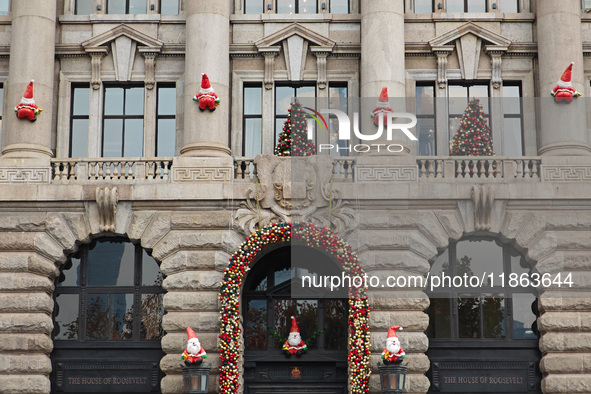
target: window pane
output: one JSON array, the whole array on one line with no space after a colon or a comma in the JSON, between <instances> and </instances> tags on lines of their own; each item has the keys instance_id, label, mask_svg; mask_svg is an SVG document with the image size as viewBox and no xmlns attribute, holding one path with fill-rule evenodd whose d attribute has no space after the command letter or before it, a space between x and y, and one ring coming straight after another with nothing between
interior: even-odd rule
<instances>
[{"instance_id":1,"label":"window pane","mask_svg":"<svg viewBox=\"0 0 591 394\"><path fill-rule=\"evenodd\" d=\"M86 328L85 330L87 339L106 340L110 338L111 328L111 320L109 306L109 294L89 294L88 296L86 310Z\"/></svg>"},{"instance_id":2,"label":"window pane","mask_svg":"<svg viewBox=\"0 0 591 394\"><path fill-rule=\"evenodd\" d=\"M129 0L129 14L146 14L147 12L147 4L146 0Z\"/></svg>"},{"instance_id":3,"label":"window pane","mask_svg":"<svg viewBox=\"0 0 591 394\"><path fill-rule=\"evenodd\" d=\"M291 317L295 315L302 339L307 344L308 348L315 347L317 342L316 338L318 327L318 300L274 300L275 322L275 334L277 338L275 341L275 348L280 349L287 338L291 327Z\"/></svg>"},{"instance_id":4,"label":"window pane","mask_svg":"<svg viewBox=\"0 0 591 394\"><path fill-rule=\"evenodd\" d=\"M159 339L163 336L162 323L162 317L164 313L163 302L163 294L143 294L141 298L141 339L151 340L152 339Z\"/></svg>"},{"instance_id":5,"label":"window pane","mask_svg":"<svg viewBox=\"0 0 591 394\"><path fill-rule=\"evenodd\" d=\"M125 14L125 0L108 0L107 7L107 13L110 14Z\"/></svg>"},{"instance_id":6,"label":"window pane","mask_svg":"<svg viewBox=\"0 0 591 394\"><path fill-rule=\"evenodd\" d=\"M511 255L511 273L515 273L519 274L528 273L531 269L531 267L527 262L521 255L516 252L515 251L515 255Z\"/></svg>"},{"instance_id":7,"label":"window pane","mask_svg":"<svg viewBox=\"0 0 591 394\"><path fill-rule=\"evenodd\" d=\"M348 14L349 12L349 0L331 0L330 3L330 12L334 14Z\"/></svg>"},{"instance_id":8,"label":"window pane","mask_svg":"<svg viewBox=\"0 0 591 394\"><path fill-rule=\"evenodd\" d=\"M142 286L161 286L163 277L158 264L154 258L149 255L145 250L142 250Z\"/></svg>"},{"instance_id":9,"label":"window pane","mask_svg":"<svg viewBox=\"0 0 591 394\"><path fill-rule=\"evenodd\" d=\"M434 115L434 86L416 86L416 113L420 115Z\"/></svg>"},{"instance_id":10,"label":"window pane","mask_svg":"<svg viewBox=\"0 0 591 394\"><path fill-rule=\"evenodd\" d=\"M483 312L484 338L506 338L505 321L505 305L504 298L500 297L492 297L488 296L483 298L482 308Z\"/></svg>"},{"instance_id":11,"label":"window pane","mask_svg":"<svg viewBox=\"0 0 591 394\"><path fill-rule=\"evenodd\" d=\"M107 242L99 242L93 249L89 251L88 258L88 286L133 286L135 250L135 245L129 243Z\"/></svg>"},{"instance_id":12,"label":"window pane","mask_svg":"<svg viewBox=\"0 0 591 394\"><path fill-rule=\"evenodd\" d=\"M267 348L267 300L249 300L247 306L247 311L245 315L245 336L244 334L245 345L247 349L253 349L262 350ZM281 341L281 339L277 337L276 341Z\"/></svg>"},{"instance_id":13,"label":"window pane","mask_svg":"<svg viewBox=\"0 0 591 394\"><path fill-rule=\"evenodd\" d=\"M486 0L468 0L468 12L486 12Z\"/></svg>"},{"instance_id":14,"label":"window pane","mask_svg":"<svg viewBox=\"0 0 591 394\"><path fill-rule=\"evenodd\" d=\"M458 299L458 320L459 338L481 338L480 321L480 300L478 297L466 296L460 296Z\"/></svg>"},{"instance_id":15,"label":"window pane","mask_svg":"<svg viewBox=\"0 0 591 394\"><path fill-rule=\"evenodd\" d=\"M80 15L86 15L93 14L94 12L94 0L76 0L76 5L75 14ZM4 1L8 2L8 0Z\"/></svg>"},{"instance_id":16,"label":"window pane","mask_svg":"<svg viewBox=\"0 0 591 394\"><path fill-rule=\"evenodd\" d=\"M464 0L447 0L446 5L447 3L447 12L451 13L464 12Z\"/></svg>"},{"instance_id":17,"label":"window pane","mask_svg":"<svg viewBox=\"0 0 591 394\"><path fill-rule=\"evenodd\" d=\"M518 0L501 0L500 3L500 10L505 13L517 13L518 11Z\"/></svg>"},{"instance_id":18,"label":"window pane","mask_svg":"<svg viewBox=\"0 0 591 394\"><path fill-rule=\"evenodd\" d=\"M72 114L76 116L76 115L83 116L89 116L89 102L90 88L75 88L73 92L73 104Z\"/></svg>"},{"instance_id":19,"label":"window pane","mask_svg":"<svg viewBox=\"0 0 591 394\"><path fill-rule=\"evenodd\" d=\"M326 315L324 331L325 335L325 347L330 350L344 350L348 349L347 342L348 334L347 325L343 323L348 321L348 305L346 301L342 300L326 300L325 305Z\"/></svg>"},{"instance_id":20,"label":"window pane","mask_svg":"<svg viewBox=\"0 0 591 394\"><path fill-rule=\"evenodd\" d=\"M112 339L121 339L128 340L132 339L133 329L133 294L110 294L110 307L112 330Z\"/></svg>"},{"instance_id":21,"label":"window pane","mask_svg":"<svg viewBox=\"0 0 591 394\"><path fill-rule=\"evenodd\" d=\"M143 119L125 119L125 130L124 157L139 157L143 156Z\"/></svg>"},{"instance_id":22,"label":"window pane","mask_svg":"<svg viewBox=\"0 0 591 394\"><path fill-rule=\"evenodd\" d=\"M257 155L262 153L262 122L260 118L254 119L245 119L244 142L244 155L247 157L253 157Z\"/></svg>"},{"instance_id":23,"label":"window pane","mask_svg":"<svg viewBox=\"0 0 591 394\"><path fill-rule=\"evenodd\" d=\"M504 144L505 156L523 156L522 137L521 118L504 118Z\"/></svg>"},{"instance_id":24,"label":"window pane","mask_svg":"<svg viewBox=\"0 0 591 394\"><path fill-rule=\"evenodd\" d=\"M171 157L175 156L175 137L176 129L175 131L176 124L175 119L159 119L157 127L158 127L157 143L156 154L159 157Z\"/></svg>"},{"instance_id":25,"label":"window pane","mask_svg":"<svg viewBox=\"0 0 591 394\"><path fill-rule=\"evenodd\" d=\"M279 118L277 119L276 120L275 138L274 142L275 142L274 146L277 145L277 144L279 137L283 130L283 126L286 120L286 118Z\"/></svg>"},{"instance_id":26,"label":"window pane","mask_svg":"<svg viewBox=\"0 0 591 394\"><path fill-rule=\"evenodd\" d=\"M80 286L80 258L70 258L65 264L61 272L57 282L56 287L71 286Z\"/></svg>"},{"instance_id":27,"label":"window pane","mask_svg":"<svg viewBox=\"0 0 591 394\"><path fill-rule=\"evenodd\" d=\"M244 89L244 115L258 115L262 114L262 87L248 87Z\"/></svg>"},{"instance_id":28,"label":"window pane","mask_svg":"<svg viewBox=\"0 0 591 394\"><path fill-rule=\"evenodd\" d=\"M293 88L284 86L277 87L275 92L276 98L275 103L276 101L276 116L281 115L287 115L288 110L291 106L292 97L296 96L295 95L295 91Z\"/></svg>"},{"instance_id":29,"label":"window pane","mask_svg":"<svg viewBox=\"0 0 591 394\"><path fill-rule=\"evenodd\" d=\"M104 119L103 144L103 157L122 157L123 133L123 121L120 119Z\"/></svg>"},{"instance_id":30,"label":"window pane","mask_svg":"<svg viewBox=\"0 0 591 394\"><path fill-rule=\"evenodd\" d=\"M521 107L520 90L518 86L503 86L502 95L503 93L503 110L505 114L521 114Z\"/></svg>"},{"instance_id":31,"label":"window pane","mask_svg":"<svg viewBox=\"0 0 591 394\"><path fill-rule=\"evenodd\" d=\"M176 87L163 87L158 89L158 107L157 111L158 115L176 115ZM143 97L142 98L142 108L143 106ZM143 113L143 107L142 109L142 115ZM143 91L141 95L143 96Z\"/></svg>"},{"instance_id":32,"label":"window pane","mask_svg":"<svg viewBox=\"0 0 591 394\"><path fill-rule=\"evenodd\" d=\"M56 340L78 340L78 330L79 324L78 320L79 304L79 296L76 294L61 294L56 296L55 303L55 311L56 311L54 327L54 336Z\"/></svg>"},{"instance_id":33,"label":"window pane","mask_svg":"<svg viewBox=\"0 0 591 394\"><path fill-rule=\"evenodd\" d=\"M468 91L466 87L460 86L456 86L450 85L448 90L449 102L449 113L452 114L462 115L467 107L468 105L467 97L468 95Z\"/></svg>"},{"instance_id":34,"label":"window pane","mask_svg":"<svg viewBox=\"0 0 591 394\"><path fill-rule=\"evenodd\" d=\"M427 332L428 338L451 338L450 305L450 298L432 298L430 301L430 305L428 309L429 319L429 326Z\"/></svg>"},{"instance_id":35,"label":"window pane","mask_svg":"<svg viewBox=\"0 0 591 394\"><path fill-rule=\"evenodd\" d=\"M104 115L123 115L123 104L124 88L105 88L105 104Z\"/></svg>"},{"instance_id":36,"label":"window pane","mask_svg":"<svg viewBox=\"0 0 591 394\"><path fill-rule=\"evenodd\" d=\"M276 9L276 13L287 14L295 13L295 1L297 0L277 0Z\"/></svg>"},{"instance_id":37,"label":"window pane","mask_svg":"<svg viewBox=\"0 0 591 394\"><path fill-rule=\"evenodd\" d=\"M316 91L314 86L304 86L306 87L302 87L296 88L296 97L299 98L314 98L316 94Z\"/></svg>"},{"instance_id":38,"label":"window pane","mask_svg":"<svg viewBox=\"0 0 591 394\"><path fill-rule=\"evenodd\" d=\"M414 12L417 13L429 13L433 12L433 0L415 0L414 7Z\"/></svg>"},{"instance_id":39,"label":"window pane","mask_svg":"<svg viewBox=\"0 0 591 394\"><path fill-rule=\"evenodd\" d=\"M160 14L165 15L178 15L179 13L179 0L160 0Z\"/></svg>"},{"instance_id":40,"label":"window pane","mask_svg":"<svg viewBox=\"0 0 591 394\"><path fill-rule=\"evenodd\" d=\"M418 118L417 123L416 130L418 138L418 155L423 156L436 155L435 134L435 122L433 118Z\"/></svg>"},{"instance_id":41,"label":"window pane","mask_svg":"<svg viewBox=\"0 0 591 394\"><path fill-rule=\"evenodd\" d=\"M133 88L126 89L125 96L125 115L143 115L144 111L144 87L137 87Z\"/></svg>"},{"instance_id":42,"label":"window pane","mask_svg":"<svg viewBox=\"0 0 591 394\"><path fill-rule=\"evenodd\" d=\"M272 300L274 313L274 325L273 330L271 333L274 337L274 345L275 349L281 349L284 342L288 337L291 325L291 316L295 315L296 308L295 301L290 299L284 300L280 299ZM302 324L298 319L297 321L303 340L303 334L301 331Z\"/></svg>"},{"instance_id":43,"label":"window pane","mask_svg":"<svg viewBox=\"0 0 591 394\"><path fill-rule=\"evenodd\" d=\"M0 120L3 115L3 102L4 90L2 85L0 85ZM0 121L0 125L1 127L1 123Z\"/></svg>"},{"instance_id":44,"label":"window pane","mask_svg":"<svg viewBox=\"0 0 591 394\"><path fill-rule=\"evenodd\" d=\"M503 248L491 241L469 241L465 240L457 243L456 250L456 259L457 275L463 276L465 273L469 276L475 275L481 278L486 272L487 276L493 272L496 277L503 272Z\"/></svg>"},{"instance_id":45,"label":"window pane","mask_svg":"<svg viewBox=\"0 0 591 394\"><path fill-rule=\"evenodd\" d=\"M274 271L274 286L276 286L284 283L291 280L291 270L289 266L285 268Z\"/></svg>"},{"instance_id":46,"label":"window pane","mask_svg":"<svg viewBox=\"0 0 591 394\"><path fill-rule=\"evenodd\" d=\"M247 14L259 14L264 12L264 1L262 0L245 0L245 4L244 13Z\"/></svg>"},{"instance_id":47,"label":"window pane","mask_svg":"<svg viewBox=\"0 0 591 394\"><path fill-rule=\"evenodd\" d=\"M532 328L533 323L536 321L536 317L532 310L532 304L537 301L533 294L523 293L513 294L513 333L514 339L536 339L537 337Z\"/></svg>"},{"instance_id":48,"label":"window pane","mask_svg":"<svg viewBox=\"0 0 591 394\"><path fill-rule=\"evenodd\" d=\"M8 15L9 13L9 0L0 0L0 15Z\"/></svg>"},{"instance_id":49,"label":"window pane","mask_svg":"<svg viewBox=\"0 0 591 394\"><path fill-rule=\"evenodd\" d=\"M317 6L316 4L317 0L299 0L299 13L306 14L313 14L317 13Z\"/></svg>"},{"instance_id":50,"label":"window pane","mask_svg":"<svg viewBox=\"0 0 591 394\"><path fill-rule=\"evenodd\" d=\"M585 0L584 4L585 10L590 9L591 9L591 0Z\"/></svg>"},{"instance_id":51,"label":"window pane","mask_svg":"<svg viewBox=\"0 0 591 394\"><path fill-rule=\"evenodd\" d=\"M479 100L480 105L482 105L484 112L489 113L488 106L488 86L480 85L474 86L469 86L469 98L470 100L475 98Z\"/></svg>"},{"instance_id":52,"label":"window pane","mask_svg":"<svg viewBox=\"0 0 591 394\"><path fill-rule=\"evenodd\" d=\"M73 119L72 122L70 156L74 158L79 158L88 157L88 137L89 119Z\"/></svg>"}]
</instances>

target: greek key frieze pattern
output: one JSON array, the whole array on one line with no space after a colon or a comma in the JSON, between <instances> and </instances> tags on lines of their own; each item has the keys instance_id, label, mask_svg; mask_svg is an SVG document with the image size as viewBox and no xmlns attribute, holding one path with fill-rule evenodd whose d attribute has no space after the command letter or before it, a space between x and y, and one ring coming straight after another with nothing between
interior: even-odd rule
<instances>
[{"instance_id":1,"label":"greek key frieze pattern","mask_svg":"<svg viewBox=\"0 0 591 394\"><path fill-rule=\"evenodd\" d=\"M50 183L50 168L42 168L0 168L0 183Z\"/></svg>"},{"instance_id":2,"label":"greek key frieze pattern","mask_svg":"<svg viewBox=\"0 0 591 394\"><path fill-rule=\"evenodd\" d=\"M545 181L587 181L591 180L591 166L542 166L542 179Z\"/></svg>"},{"instance_id":3,"label":"greek key frieze pattern","mask_svg":"<svg viewBox=\"0 0 591 394\"><path fill-rule=\"evenodd\" d=\"M356 180L361 181L418 181L418 167L400 166L390 166L386 167L382 166L357 166L355 170L356 172Z\"/></svg>"},{"instance_id":4,"label":"greek key frieze pattern","mask_svg":"<svg viewBox=\"0 0 591 394\"><path fill-rule=\"evenodd\" d=\"M173 168L173 182L185 182L208 181L228 181L232 179L233 174L231 168Z\"/></svg>"}]
</instances>

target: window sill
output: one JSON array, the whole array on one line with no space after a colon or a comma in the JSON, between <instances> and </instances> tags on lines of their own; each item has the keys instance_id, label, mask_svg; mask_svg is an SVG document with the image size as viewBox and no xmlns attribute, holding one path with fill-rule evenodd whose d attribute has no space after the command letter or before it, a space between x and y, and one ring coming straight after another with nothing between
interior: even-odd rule
<instances>
[{"instance_id":1,"label":"window sill","mask_svg":"<svg viewBox=\"0 0 591 394\"><path fill-rule=\"evenodd\" d=\"M260 14L235 14L230 16L230 22L249 23L274 22L284 22L291 23L295 22L310 23L344 22L360 22L361 18L359 14L337 14L323 13L306 15L298 14L278 14L271 12L270 13Z\"/></svg>"},{"instance_id":2,"label":"window sill","mask_svg":"<svg viewBox=\"0 0 591 394\"><path fill-rule=\"evenodd\" d=\"M535 13L454 13L436 12L434 13L417 14L411 13L405 13L405 22L411 23L414 22L420 22L461 21L469 22L470 21L486 21L499 22L503 21L520 22L533 22L535 19Z\"/></svg>"}]
</instances>

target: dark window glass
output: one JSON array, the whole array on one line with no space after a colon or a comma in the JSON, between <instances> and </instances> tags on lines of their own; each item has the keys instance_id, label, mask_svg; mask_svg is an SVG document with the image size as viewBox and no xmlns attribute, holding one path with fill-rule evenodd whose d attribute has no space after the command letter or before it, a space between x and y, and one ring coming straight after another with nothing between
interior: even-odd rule
<instances>
[{"instance_id":1,"label":"dark window glass","mask_svg":"<svg viewBox=\"0 0 591 394\"><path fill-rule=\"evenodd\" d=\"M461 120L468 105L471 100L477 99L480 105L482 105L488 127L491 127L488 101L489 99L489 86L483 84L463 85L449 84L448 89L449 125L450 142L459 129Z\"/></svg>"},{"instance_id":2,"label":"dark window glass","mask_svg":"<svg viewBox=\"0 0 591 394\"><path fill-rule=\"evenodd\" d=\"M89 118L89 108L90 88L86 86L73 86L72 91L71 113L70 132L70 149L69 156L72 157L79 158L88 157L88 140Z\"/></svg>"},{"instance_id":3,"label":"dark window glass","mask_svg":"<svg viewBox=\"0 0 591 394\"><path fill-rule=\"evenodd\" d=\"M245 86L243 96L243 131L244 135L243 144L243 155L247 157L253 157L262 152L262 88L259 84L258 86Z\"/></svg>"},{"instance_id":4,"label":"dark window glass","mask_svg":"<svg viewBox=\"0 0 591 394\"><path fill-rule=\"evenodd\" d=\"M427 85L416 85L416 105L417 123L416 130L418 141L418 155L423 156L436 155L436 141L435 116L435 90L434 85L431 84Z\"/></svg>"},{"instance_id":5,"label":"dark window glass","mask_svg":"<svg viewBox=\"0 0 591 394\"><path fill-rule=\"evenodd\" d=\"M504 156L519 156L523 155L523 116L521 94L521 90L519 85L505 85L502 90L503 98L503 102L504 122L503 126L504 138Z\"/></svg>"},{"instance_id":6,"label":"dark window glass","mask_svg":"<svg viewBox=\"0 0 591 394\"><path fill-rule=\"evenodd\" d=\"M331 0L330 3L330 12L334 14L348 14L349 12L349 0Z\"/></svg>"},{"instance_id":7,"label":"dark window glass","mask_svg":"<svg viewBox=\"0 0 591 394\"><path fill-rule=\"evenodd\" d=\"M519 12L518 1L519 0L500 0L500 10L505 13L517 13Z\"/></svg>"},{"instance_id":8,"label":"dark window glass","mask_svg":"<svg viewBox=\"0 0 591 394\"><path fill-rule=\"evenodd\" d=\"M264 12L264 4L265 6L264 0L245 0L244 5L244 13L247 14L260 14Z\"/></svg>"},{"instance_id":9,"label":"dark window glass","mask_svg":"<svg viewBox=\"0 0 591 394\"><path fill-rule=\"evenodd\" d=\"M447 12L466 12L479 13L486 12L486 0L447 0L446 4Z\"/></svg>"},{"instance_id":10,"label":"dark window glass","mask_svg":"<svg viewBox=\"0 0 591 394\"><path fill-rule=\"evenodd\" d=\"M276 7L276 12L280 14L292 14L296 13L303 14L313 14L317 13L317 0L277 0Z\"/></svg>"},{"instance_id":11,"label":"dark window glass","mask_svg":"<svg viewBox=\"0 0 591 394\"><path fill-rule=\"evenodd\" d=\"M433 0L415 0L414 3L414 13L432 13L433 11Z\"/></svg>"},{"instance_id":12,"label":"dark window glass","mask_svg":"<svg viewBox=\"0 0 591 394\"><path fill-rule=\"evenodd\" d=\"M349 144L349 140L339 140L339 123L337 117L332 114L329 118L330 139L329 143L334 147L330 151L331 156L348 156L349 154L348 148ZM331 83L329 86L329 108L339 110L348 113L348 89L346 84Z\"/></svg>"},{"instance_id":13,"label":"dark window glass","mask_svg":"<svg viewBox=\"0 0 591 394\"><path fill-rule=\"evenodd\" d=\"M288 110L291 106L292 100L294 98L314 98L316 95L316 86L301 86L297 87L289 86L276 86L275 91L275 120L276 125L275 132L275 139L274 143L277 144L278 138L282 131L284 123L287 119Z\"/></svg>"},{"instance_id":14,"label":"dark window glass","mask_svg":"<svg viewBox=\"0 0 591 394\"><path fill-rule=\"evenodd\" d=\"M172 86L160 85L158 86L157 111L157 137L156 156L165 157L171 157L175 155L176 125L176 87Z\"/></svg>"},{"instance_id":15,"label":"dark window glass","mask_svg":"<svg viewBox=\"0 0 591 394\"><path fill-rule=\"evenodd\" d=\"M179 13L179 0L160 0L160 14L165 15L178 15Z\"/></svg>"},{"instance_id":16,"label":"dark window glass","mask_svg":"<svg viewBox=\"0 0 591 394\"><path fill-rule=\"evenodd\" d=\"M467 0L467 12L478 13L486 12L486 0Z\"/></svg>"},{"instance_id":17,"label":"dark window glass","mask_svg":"<svg viewBox=\"0 0 591 394\"><path fill-rule=\"evenodd\" d=\"M446 4L447 8L447 12L451 13L464 12L464 1L466 0L447 0Z\"/></svg>"},{"instance_id":18,"label":"dark window glass","mask_svg":"<svg viewBox=\"0 0 591 394\"><path fill-rule=\"evenodd\" d=\"M54 319L54 339L72 341L124 341L159 340L163 335L161 322L164 311L162 301L163 291L161 286L163 277L155 260L151 257L138 245L121 241L96 241L89 245L82 246L77 254L66 262L56 281Z\"/></svg>"},{"instance_id":19,"label":"dark window glass","mask_svg":"<svg viewBox=\"0 0 591 394\"><path fill-rule=\"evenodd\" d=\"M107 13L110 14L125 14L126 12L126 6L127 0L108 0L107 5Z\"/></svg>"},{"instance_id":20,"label":"dark window glass","mask_svg":"<svg viewBox=\"0 0 591 394\"><path fill-rule=\"evenodd\" d=\"M94 12L94 0L76 0L75 9L75 14L80 15L86 15L93 14ZM6 2L9 0L5 0Z\"/></svg>"},{"instance_id":21,"label":"dark window glass","mask_svg":"<svg viewBox=\"0 0 591 394\"><path fill-rule=\"evenodd\" d=\"M144 122L143 118L144 106L144 87L105 87L104 115L103 124L103 157L139 157L143 156L143 130Z\"/></svg>"},{"instance_id":22,"label":"dark window glass","mask_svg":"<svg viewBox=\"0 0 591 394\"><path fill-rule=\"evenodd\" d=\"M107 14L143 14L147 13L147 4L146 0L108 0L107 5Z\"/></svg>"}]
</instances>

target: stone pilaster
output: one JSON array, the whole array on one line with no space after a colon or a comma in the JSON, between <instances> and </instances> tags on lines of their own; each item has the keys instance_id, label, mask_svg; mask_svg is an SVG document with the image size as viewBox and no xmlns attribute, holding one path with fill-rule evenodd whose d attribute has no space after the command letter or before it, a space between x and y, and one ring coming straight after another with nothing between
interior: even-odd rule
<instances>
[{"instance_id":1,"label":"stone pilaster","mask_svg":"<svg viewBox=\"0 0 591 394\"><path fill-rule=\"evenodd\" d=\"M218 157L225 157L230 155L229 142L230 77L229 66L229 30L230 0L212 2L198 1L191 1L186 3L186 28L187 36L185 60L184 119L184 145L181 151L181 156ZM205 111L201 112L192 98L199 91L201 83L201 73L207 73L214 90L221 100L221 103L214 112Z\"/></svg>"},{"instance_id":2,"label":"stone pilaster","mask_svg":"<svg viewBox=\"0 0 591 394\"><path fill-rule=\"evenodd\" d=\"M56 13L56 2L43 0L32 0L24 2L13 2L12 9L11 43L10 47L9 76L6 86L7 91L6 96L5 134L2 152L4 159L37 159L48 162L49 158L53 156L52 150L52 126L53 116L55 45ZM34 98L38 106L43 109L43 113L39 115L36 122L25 120L17 119L12 112L13 107L20 101L28 84L34 78Z\"/></svg>"},{"instance_id":3,"label":"stone pilaster","mask_svg":"<svg viewBox=\"0 0 591 394\"><path fill-rule=\"evenodd\" d=\"M536 27L538 42L540 101L540 112L539 154L556 155L589 155L591 151L587 138L585 112L587 112L584 100L575 100L570 104L556 104L550 96L551 91L570 62L575 62L572 75L572 84L574 88L585 93L581 28L572 28L581 24L581 2L577 0L566 0L558 2L551 0L538 0L536 4Z\"/></svg>"}]
</instances>

